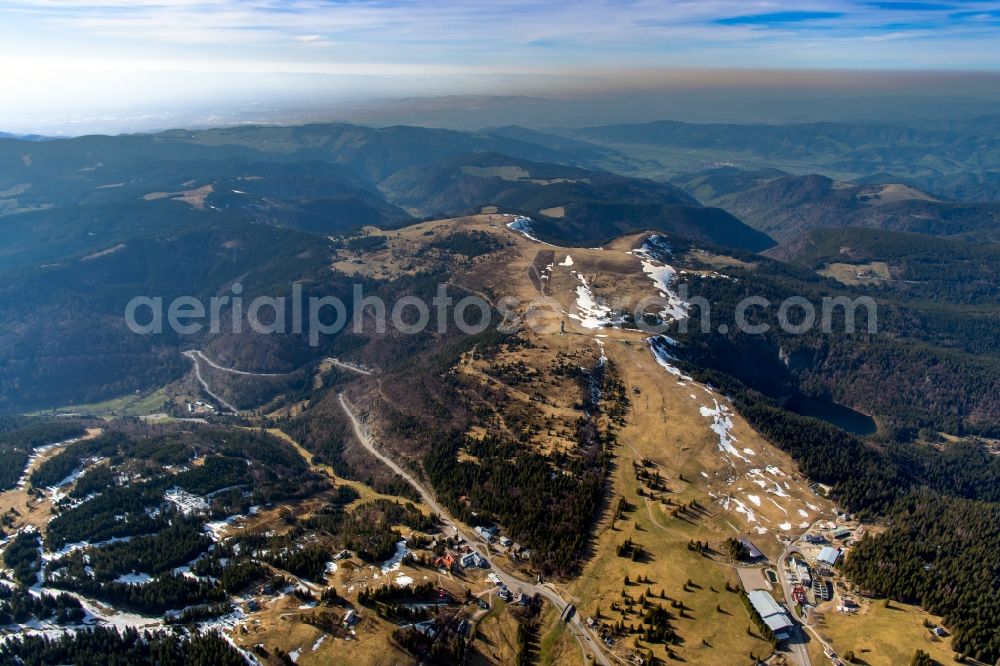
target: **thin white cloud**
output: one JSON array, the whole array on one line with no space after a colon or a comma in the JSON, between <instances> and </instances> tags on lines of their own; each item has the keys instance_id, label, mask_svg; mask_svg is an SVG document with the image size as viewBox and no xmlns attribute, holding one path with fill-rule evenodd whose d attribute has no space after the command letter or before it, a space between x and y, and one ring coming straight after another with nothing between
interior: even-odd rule
<instances>
[{"instance_id":1,"label":"thin white cloud","mask_svg":"<svg viewBox=\"0 0 1000 666\"><path fill-rule=\"evenodd\" d=\"M0 0L0 89L16 92L0 113L36 114L47 109L100 103L165 108L173 101L297 94L341 96L540 91L546 94L602 85L615 89L649 80L647 70L732 68L899 69L1000 69L999 1L934 0L956 6L956 10L888 9L863 0L801 0L791 15L786 0L552 0L544 3L519 0L468 1L351 0Z\"/></svg>"},{"instance_id":2,"label":"thin white cloud","mask_svg":"<svg viewBox=\"0 0 1000 666\"><path fill-rule=\"evenodd\" d=\"M899 31L878 27L908 21L938 21L937 29L947 34L957 28L946 20L950 12L888 10L863 1L815 0L797 3L792 13L787 3L770 1L718 0L655 2L641 0L625 3L603 0L540 3L511 0L421 3L405 2L340 2L256 0L184 0L134 3L116 0L92 0L82 7L76 3L54 0L8 3L4 10L29 15L48 26L73 29L124 39L146 39L180 44L265 43L314 34L369 41L387 49L399 44L420 44L446 51L492 41L499 50L542 43L556 47L582 47L588 43L617 44L621 47L654 46L655 40L664 38L709 39L729 42L766 36L777 37L789 29L812 30L817 22L806 19L721 25L716 21L749 15L819 13L832 15L821 24L833 34L851 31L868 34ZM998 9L999 2L962 3L963 12L986 12Z\"/></svg>"}]
</instances>

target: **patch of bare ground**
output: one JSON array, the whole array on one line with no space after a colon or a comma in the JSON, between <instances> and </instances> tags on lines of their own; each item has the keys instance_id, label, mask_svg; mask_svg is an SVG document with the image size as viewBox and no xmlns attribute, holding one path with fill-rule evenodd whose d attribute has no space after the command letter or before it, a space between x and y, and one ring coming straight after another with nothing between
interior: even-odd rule
<instances>
[{"instance_id":1,"label":"patch of bare ground","mask_svg":"<svg viewBox=\"0 0 1000 666\"><path fill-rule=\"evenodd\" d=\"M197 188L188 190L173 192L154 192L144 195L143 199L147 201L170 199L183 202L195 208L200 209L204 209L206 198L214 191L214 187L211 183Z\"/></svg>"},{"instance_id":2,"label":"patch of bare ground","mask_svg":"<svg viewBox=\"0 0 1000 666\"><path fill-rule=\"evenodd\" d=\"M871 262L864 264L832 263L817 271L819 275L832 278L844 284L850 285L870 284L893 279L890 266L884 262Z\"/></svg>"}]
</instances>

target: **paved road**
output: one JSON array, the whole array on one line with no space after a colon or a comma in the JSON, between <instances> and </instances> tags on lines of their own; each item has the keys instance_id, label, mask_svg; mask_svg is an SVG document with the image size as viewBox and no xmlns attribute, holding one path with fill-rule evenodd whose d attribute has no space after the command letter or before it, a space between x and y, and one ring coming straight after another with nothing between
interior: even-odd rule
<instances>
[{"instance_id":1,"label":"paved road","mask_svg":"<svg viewBox=\"0 0 1000 666\"><path fill-rule=\"evenodd\" d=\"M371 376L375 373L348 362L343 362L336 358L331 357L326 359L334 365L343 369L359 374L367 376Z\"/></svg>"},{"instance_id":2,"label":"paved road","mask_svg":"<svg viewBox=\"0 0 1000 666\"><path fill-rule=\"evenodd\" d=\"M269 373L245 371L235 369L222 366L218 364L204 354L201 350L194 349L183 353L190 358L196 357L214 368L227 373L245 376L262 377L285 377L294 374L294 372L280 373ZM353 372L367 376L373 375L373 372L356 365L349 362L345 362L333 357L325 359L334 365Z\"/></svg>"},{"instance_id":3,"label":"paved road","mask_svg":"<svg viewBox=\"0 0 1000 666\"><path fill-rule=\"evenodd\" d=\"M225 367L218 364L208 357L201 350L193 349L182 353L193 362L197 379L206 392L216 401L231 412L236 413L240 411L225 400L211 389L201 373L200 362L204 362L213 368L228 373L243 376L270 378L289 376L294 373L267 373L244 371ZM343 362L336 358L328 358L327 361L340 368L366 376L372 376L373 372L347 362Z\"/></svg>"},{"instance_id":4,"label":"paved road","mask_svg":"<svg viewBox=\"0 0 1000 666\"><path fill-rule=\"evenodd\" d=\"M786 600L791 600L791 585L788 580L785 563L792 552L797 550L794 542L787 546L781 555L778 564L778 569L779 581L785 594ZM833 652L833 647L821 636L815 628L810 625L811 615L809 612L803 620L803 628L825 648ZM811 666L807 652L803 650L804 659L803 666ZM813 530L819 521L816 521L810 526L808 531Z\"/></svg>"},{"instance_id":5,"label":"paved road","mask_svg":"<svg viewBox=\"0 0 1000 666\"><path fill-rule=\"evenodd\" d=\"M216 369L232 374L247 376L264 377L283 377L293 373L264 373L244 371L229 368L219 365L206 356L201 350L190 350L183 353L191 359L196 357Z\"/></svg>"},{"instance_id":6,"label":"paved road","mask_svg":"<svg viewBox=\"0 0 1000 666\"><path fill-rule=\"evenodd\" d=\"M197 380L202 386L206 393L222 406L236 414L239 410L212 391L212 390L202 375L201 372L199 360L205 358L199 351L194 350L184 352L184 355L190 359L193 363Z\"/></svg>"},{"instance_id":7,"label":"paved road","mask_svg":"<svg viewBox=\"0 0 1000 666\"><path fill-rule=\"evenodd\" d=\"M796 624L788 645L793 657L797 660L800 666L811 666L811 662L806 645L806 639L802 627ZM798 550L795 546L795 542L791 542L783 551L779 557L777 564L777 571L779 582L783 590L787 606L790 608L792 602L791 585L788 579L785 563L792 553ZM808 614L802 623L808 624Z\"/></svg>"},{"instance_id":8,"label":"paved road","mask_svg":"<svg viewBox=\"0 0 1000 666\"><path fill-rule=\"evenodd\" d=\"M556 591L545 585L537 585L520 580L497 566L491 558L488 545L472 533L468 534L464 533L452 516L439 504L431 493L415 478L393 460L377 449L372 439L356 415L352 407L343 394L339 394L338 398L345 413L350 419L355 435L359 441L369 452L413 486L424 501L452 533L463 537L467 543L488 561L502 583L517 594L524 593L530 596L537 594L548 600L562 613L568 604ZM573 617L567 626L584 649L595 661L603 666L611 666L611 662L601 649L599 641L584 625L578 613L574 613Z\"/></svg>"}]
</instances>

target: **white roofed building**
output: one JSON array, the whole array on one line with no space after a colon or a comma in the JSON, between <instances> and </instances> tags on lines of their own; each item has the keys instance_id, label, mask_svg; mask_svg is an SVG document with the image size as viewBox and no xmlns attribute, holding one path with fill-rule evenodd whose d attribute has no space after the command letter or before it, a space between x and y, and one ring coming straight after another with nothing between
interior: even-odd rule
<instances>
[{"instance_id":1,"label":"white roofed building","mask_svg":"<svg viewBox=\"0 0 1000 666\"><path fill-rule=\"evenodd\" d=\"M756 590L748 594L749 601L767 625L779 640L786 640L790 635L789 631L793 626L791 619L781 605L777 603L769 593L763 590Z\"/></svg>"},{"instance_id":2,"label":"white roofed building","mask_svg":"<svg viewBox=\"0 0 1000 666\"><path fill-rule=\"evenodd\" d=\"M839 559L842 553L841 549L828 546L822 548L817 558L818 562L833 566Z\"/></svg>"}]
</instances>

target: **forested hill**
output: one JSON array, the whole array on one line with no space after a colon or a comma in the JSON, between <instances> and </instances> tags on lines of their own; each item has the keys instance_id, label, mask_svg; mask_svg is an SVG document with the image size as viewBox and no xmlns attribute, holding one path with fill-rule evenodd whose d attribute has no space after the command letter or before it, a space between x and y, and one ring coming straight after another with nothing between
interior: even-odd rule
<instances>
[{"instance_id":1,"label":"forested hill","mask_svg":"<svg viewBox=\"0 0 1000 666\"><path fill-rule=\"evenodd\" d=\"M713 244L756 250L772 246L773 241L719 209L704 207L676 187L661 182L615 175L592 167L610 153L587 143L507 128L478 134L411 127L373 128L339 124L292 127L246 127L124 136L89 136L51 142L0 138L0 275L0 312L10 325L0 332L0 412L98 402L159 387L181 376L191 365L178 353L194 342L169 335L150 337L131 335L122 319L126 303L136 295L208 297L222 293L237 281L251 294L282 295L294 281L306 282L314 292L351 299L347 276L322 268L332 260L331 236L348 237L365 227L396 228L413 223L415 215L471 213L490 205L538 218L538 233L565 244L596 245L627 231L654 228ZM278 342L244 333L200 337L197 344L250 371L291 372L322 358L324 350L307 350L300 338Z\"/></svg>"},{"instance_id":2,"label":"forested hill","mask_svg":"<svg viewBox=\"0 0 1000 666\"><path fill-rule=\"evenodd\" d=\"M602 244L622 234L645 230L656 230L717 245L755 251L769 248L775 243L765 234L754 230L721 209L704 207L692 197L670 184L559 165L534 162L489 153L458 156L429 165L401 171L382 184L398 203L441 218L476 212L485 204L530 216L534 222L531 228L543 238L562 245L592 246Z\"/></svg>"},{"instance_id":3,"label":"forested hill","mask_svg":"<svg viewBox=\"0 0 1000 666\"><path fill-rule=\"evenodd\" d=\"M976 434L993 437L1000 433L1000 365L997 321L999 305L982 280L968 281L959 270L954 281L944 279L948 272L940 270L936 297L933 284L897 288L876 284L847 285L796 264L785 264L757 256L741 255L742 264L725 267L729 280L688 280L691 295L705 298L711 304L712 330L699 329L677 334L686 345L686 357L699 367L717 370L733 376L760 391L775 398L801 393L825 397L875 417L882 433L894 438L913 439L922 428L959 435ZM749 297L762 297L777 304L791 294L815 303L817 322L821 321L823 298L845 297L849 300L867 296L874 298L876 333L868 332L868 309L858 309L853 333L845 333L843 310L831 312L831 333L823 332L818 324L802 334L785 331L778 320L776 308L751 310L753 322L770 326L762 335L742 332L733 317L740 302ZM695 252L690 268L705 269Z\"/></svg>"},{"instance_id":4,"label":"forested hill","mask_svg":"<svg viewBox=\"0 0 1000 666\"><path fill-rule=\"evenodd\" d=\"M791 175L767 169L749 172L729 167L673 177L672 182L739 217L755 228L783 241L801 232L820 227L860 227L921 233L973 241L997 241L1000 237L1000 204L992 201L953 201L898 181L867 184L850 183L815 174Z\"/></svg>"},{"instance_id":5,"label":"forested hill","mask_svg":"<svg viewBox=\"0 0 1000 666\"><path fill-rule=\"evenodd\" d=\"M167 302L181 295L207 299L239 280L248 297L286 293L293 281L315 275L325 279L313 288L350 299L348 281L324 268L329 258L328 242L310 234L246 222L222 212L214 222L168 235L131 238L98 257L68 259L54 265L10 270L0 290L0 312L5 321L18 323L0 330L0 357L4 371L0 381L0 411L18 411L73 404L87 404L161 386L189 371L190 363L179 354L193 345L210 345L213 337L226 341L231 359L234 349L241 349L246 369L288 372L323 352L309 349L303 336L256 336L248 329L237 336L177 337L166 326L163 335L135 335L126 326L124 315L128 301L138 295L155 294Z\"/></svg>"},{"instance_id":6,"label":"forested hill","mask_svg":"<svg viewBox=\"0 0 1000 666\"><path fill-rule=\"evenodd\" d=\"M772 124L687 123L672 121L612 125L562 130L561 134L617 150L631 158L631 164L671 175L693 172L692 164L712 169L722 163L753 171L762 168L777 169L796 174L816 173L866 184L902 183L952 199L966 201L1000 201L1000 156L996 142L983 140L1000 132L1000 115L965 120L889 122L827 122Z\"/></svg>"},{"instance_id":7,"label":"forested hill","mask_svg":"<svg viewBox=\"0 0 1000 666\"><path fill-rule=\"evenodd\" d=\"M0 138L0 217L7 239L0 253L0 268L33 264L103 250L129 237L169 233L181 228L209 223L225 211L248 221L333 235L366 225L391 226L411 220L409 214L388 201L378 184L399 170L454 155L480 151L504 152L517 156L563 163L583 163L587 159L556 149L516 140L450 131L406 127L377 129L348 125L317 125L300 127L250 127L197 131L171 131L153 135L91 136L44 142Z\"/></svg>"},{"instance_id":8,"label":"forested hill","mask_svg":"<svg viewBox=\"0 0 1000 666\"><path fill-rule=\"evenodd\" d=\"M993 269L1000 264L1000 243L978 244L918 234L859 228L837 229L817 229L802 233L766 252L767 256L797 264L832 277L838 277L877 293L946 304L997 305L997 295L1000 291L1000 275Z\"/></svg>"}]
</instances>

